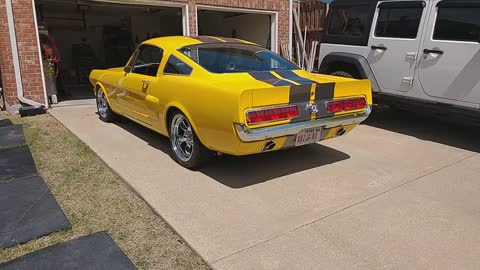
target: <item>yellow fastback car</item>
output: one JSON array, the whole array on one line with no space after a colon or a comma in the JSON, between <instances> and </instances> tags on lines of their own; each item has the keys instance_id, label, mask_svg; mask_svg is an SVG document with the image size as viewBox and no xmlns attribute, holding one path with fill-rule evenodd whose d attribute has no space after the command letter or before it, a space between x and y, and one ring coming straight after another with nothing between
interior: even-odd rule
<instances>
[{"instance_id":1,"label":"yellow fastback car","mask_svg":"<svg viewBox=\"0 0 480 270\"><path fill-rule=\"evenodd\" d=\"M199 166L216 152L234 155L247 155L309 144L346 134L369 116L372 102L371 87L369 80L358 80L308 73L273 52L247 41L231 38L220 38L207 36L191 37L176 36L151 39L142 43L133 54L125 67L91 71L90 77L97 99L97 106L100 119L107 122L113 121L119 115L126 117L157 132L170 138L173 158L184 167L194 168Z\"/></svg>"}]
</instances>

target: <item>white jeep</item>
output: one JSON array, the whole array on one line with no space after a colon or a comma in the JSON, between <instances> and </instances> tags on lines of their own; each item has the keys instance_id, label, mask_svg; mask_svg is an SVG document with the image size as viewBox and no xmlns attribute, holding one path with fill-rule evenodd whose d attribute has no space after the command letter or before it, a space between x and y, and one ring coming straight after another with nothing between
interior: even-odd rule
<instances>
[{"instance_id":1,"label":"white jeep","mask_svg":"<svg viewBox=\"0 0 480 270\"><path fill-rule=\"evenodd\" d=\"M447 113L469 118L480 119L480 0L404 0L400 1L362 0L336 0L331 3L326 25L326 31L320 49L320 73L371 80L374 94L379 102L396 107L412 109L422 109L439 113Z\"/></svg>"}]
</instances>

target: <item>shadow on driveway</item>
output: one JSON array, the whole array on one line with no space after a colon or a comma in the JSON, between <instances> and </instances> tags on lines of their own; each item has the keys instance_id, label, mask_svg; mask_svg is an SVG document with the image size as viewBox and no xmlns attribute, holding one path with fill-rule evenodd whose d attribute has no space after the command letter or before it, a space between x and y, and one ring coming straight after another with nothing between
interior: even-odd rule
<instances>
[{"instance_id":1,"label":"shadow on driveway","mask_svg":"<svg viewBox=\"0 0 480 270\"><path fill-rule=\"evenodd\" d=\"M318 144L314 144L298 148L294 148L268 153L246 156L236 156L224 155L214 158L199 171L222 184L232 188L242 188L275 179L284 176L345 160L350 158L350 156L337 150ZM151 146L169 155L171 154L169 140L165 137L130 120L124 118L115 124L146 142Z\"/></svg>"},{"instance_id":2,"label":"shadow on driveway","mask_svg":"<svg viewBox=\"0 0 480 270\"><path fill-rule=\"evenodd\" d=\"M279 151L241 157L225 155L218 158L200 171L206 175L231 188L241 188L275 179L284 176L315 168L345 160L350 158L350 156L340 151L318 144L313 144L307 146L296 148L287 149Z\"/></svg>"},{"instance_id":3,"label":"shadow on driveway","mask_svg":"<svg viewBox=\"0 0 480 270\"><path fill-rule=\"evenodd\" d=\"M480 127L468 126L469 123L457 123L452 119L441 120L432 116L416 114L412 112L405 112L391 109L387 107L379 106L375 106L372 115L362 124L374 127L406 135L415 137L422 140L430 141L474 152L480 152Z\"/></svg>"}]
</instances>

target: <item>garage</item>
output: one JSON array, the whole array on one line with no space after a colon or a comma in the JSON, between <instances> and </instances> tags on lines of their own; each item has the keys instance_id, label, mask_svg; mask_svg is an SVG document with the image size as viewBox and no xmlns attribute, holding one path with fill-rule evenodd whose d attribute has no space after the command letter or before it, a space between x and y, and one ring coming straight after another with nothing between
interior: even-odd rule
<instances>
[{"instance_id":1,"label":"garage","mask_svg":"<svg viewBox=\"0 0 480 270\"><path fill-rule=\"evenodd\" d=\"M88 79L90 71L95 68L106 68L123 66L137 45L145 40L156 37L185 34L187 30L184 19L186 11L186 7L175 3L170 6L144 5L95 1L78 1L36 0L35 4L42 55L50 61L45 61L43 66L47 91L51 99L65 100L94 98Z\"/></svg>"},{"instance_id":2,"label":"garage","mask_svg":"<svg viewBox=\"0 0 480 270\"><path fill-rule=\"evenodd\" d=\"M263 47L277 51L276 27L277 21L277 14L274 12L229 8L206 6L197 6L198 31L199 35L207 35L225 37L230 37L244 39L256 43Z\"/></svg>"}]
</instances>

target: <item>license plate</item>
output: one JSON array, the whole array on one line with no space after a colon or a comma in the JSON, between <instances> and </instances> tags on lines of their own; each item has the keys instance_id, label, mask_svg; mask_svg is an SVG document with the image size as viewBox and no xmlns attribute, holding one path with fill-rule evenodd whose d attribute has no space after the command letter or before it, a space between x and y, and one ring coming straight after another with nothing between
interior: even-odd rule
<instances>
[{"instance_id":1,"label":"license plate","mask_svg":"<svg viewBox=\"0 0 480 270\"><path fill-rule=\"evenodd\" d=\"M309 128L311 129L306 129L301 131L297 134L296 139L295 146L299 146L303 145L310 144L320 141L321 137L322 129L320 128Z\"/></svg>"}]
</instances>

